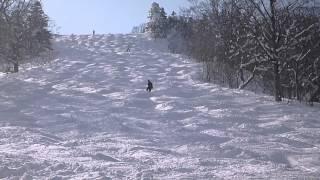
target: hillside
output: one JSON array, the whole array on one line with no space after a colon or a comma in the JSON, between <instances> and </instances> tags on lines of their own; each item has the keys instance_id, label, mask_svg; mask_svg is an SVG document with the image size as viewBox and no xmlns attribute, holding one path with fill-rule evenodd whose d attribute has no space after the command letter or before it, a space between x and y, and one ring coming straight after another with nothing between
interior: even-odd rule
<instances>
[{"instance_id":1,"label":"hillside","mask_svg":"<svg viewBox=\"0 0 320 180\"><path fill-rule=\"evenodd\" d=\"M147 35L139 34L120 35L98 35L60 36L55 39L54 45L59 54L56 60L41 67L25 67L19 74L1 75L0 83L0 178L45 179L189 179L246 179L250 178L279 179L318 178L320 174L320 112L318 107L308 107L302 104L284 102L280 103L273 102L273 98L242 90L232 90L216 85L202 82L199 78L200 66L184 56L172 54L166 51L168 45L163 41L149 39ZM148 78L154 83L155 90L150 93L145 91ZM127 46L131 47L131 52L126 52Z\"/></svg>"}]
</instances>

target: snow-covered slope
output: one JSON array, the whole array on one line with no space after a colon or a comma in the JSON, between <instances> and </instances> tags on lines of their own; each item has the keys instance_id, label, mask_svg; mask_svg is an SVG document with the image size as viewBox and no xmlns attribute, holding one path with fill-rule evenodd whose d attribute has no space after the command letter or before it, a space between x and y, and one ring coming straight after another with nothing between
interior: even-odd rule
<instances>
[{"instance_id":1,"label":"snow-covered slope","mask_svg":"<svg viewBox=\"0 0 320 180\"><path fill-rule=\"evenodd\" d=\"M243 179L254 178L275 179L320 178L320 109L292 103L274 103L271 97L259 95L246 91L232 90L218 86L201 82L198 78L199 66L183 56L168 53L164 42L151 40L145 35L107 35L85 36L59 36L55 42L56 49L60 52L58 59L42 67L25 68L21 73L2 76L0 82L0 178L15 179L19 177L23 179L190 179ZM155 89L150 94L145 91L148 78L153 81ZM129 45L132 52L125 52Z\"/></svg>"}]
</instances>

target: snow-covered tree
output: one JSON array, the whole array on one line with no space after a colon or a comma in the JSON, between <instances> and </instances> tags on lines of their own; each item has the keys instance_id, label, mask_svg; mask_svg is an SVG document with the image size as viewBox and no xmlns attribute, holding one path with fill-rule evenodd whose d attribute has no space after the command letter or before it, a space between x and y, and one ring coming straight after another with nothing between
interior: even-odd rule
<instances>
[{"instance_id":1,"label":"snow-covered tree","mask_svg":"<svg viewBox=\"0 0 320 180\"><path fill-rule=\"evenodd\" d=\"M304 3L298 0L291 0L284 3L274 0L264 1L248 0L248 1L256 11L256 14L250 18L252 20L252 24L257 24L260 26L252 26L251 31L262 51L260 52L266 56L270 66L272 66L273 70L272 74L274 79L274 95L276 101L281 101L281 97L284 95L283 88L289 87L283 84L284 78L282 77L283 73L287 71L288 65L288 60L297 62L303 60L310 52L319 50L317 42L305 41L312 37L313 32L318 30L318 21L309 21L309 23L298 23L302 19L306 22L308 15L304 14L297 14L295 10L300 9L304 7ZM298 98L300 93L297 91L300 87L297 77L295 80L296 91ZM306 48L307 43L312 43L313 45ZM298 50L297 47L301 47ZM298 71L294 72L298 74Z\"/></svg>"},{"instance_id":2,"label":"snow-covered tree","mask_svg":"<svg viewBox=\"0 0 320 180\"><path fill-rule=\"evenodd\" d=\"M19 70L19 64L29 55L28 52L29 35L28 30L28 26L26 22L28 11L28 10L30 3L25 1L12 1L11 5L8 9L6 16L7 16L7 23L9 28L8 37L9 40L6 45L8 47L7 56L7 61L13 64L14 68L14 72L18 72Z\"/></svg>"},{"instance_id":3,"label":"snow-covered tree","mask_svg":"<svg viewBox=\"0 0 320 180\"><path fill-rule=\"evenodd\" d=\"M155 2L153 4L152 2L151 10L150 8L148 19L149 17L149 21L147 24L147 28L146 28L151 34L153 38L166 38L167 34L167 17L164 8L161 8L159 4Z\"/></svg>"},{"instance_id":4,"label":"snow-covered tree","mask_svg":"<svg viewBox=\"0 0 320 180\"><path fill-rule=\"evenodd\" d=\"M135 26L133 27L131 32L134 33L145 33L146 29L146 25L147 24L143 23L137 26Z\"/></svg>"},{"instance_id":5,"label":"snow-covered tree","mask_svg":"<svg viewBox=\"0 0 320 180\"><path fill-rule=\"evenodd\" d=\"M1 25L0 38L0 56L4 63L12 64L14 68L14 72L19 72L19 64L38 56L43 52L51 49L50 38L51 40L51 34L48 30L48 18L45 14L42 9L41 3L37 0L0 0L0 21Z\"/></svg>"},{"instance_id":6,"label":"snow-covered tree","mask_svg":"<svg viewBox=\"0 0 320 180\"><path fill-rule=\"evenodd\" d=\"M174 12L168 19L169 24L168 25L168 33L167 37L168 43L168 48L171 52L176 53L184 53L189 55L188 51L190 40L189 42L189 37L191 37L192 28L192 24L190 19L189 18L181 17L175 17L175 16Z\"/></svg>"},{"instance_id":7,"label":"snow-covered tree","mask_svg":"<svg viewBox=\"0 0 320 180\"><path fill-rule=\"evenodd\" d=\"M272 93L277 101L281 101L283 97L311 101L320 101L319 63L320 49L320 24L319 22L320 8L315 7L315 1L291 0L286 1L270 0L226 0L222 1L212 0L202 0L192 1L193 5L186 11L184 11L184 20L192 17L192 21L187 22L189 28L175 28L174 34L169 36L169 44L171 49L175 49L177 46L174 42L176 37L183 37L181 42L187 46L188 54L204 64L203 69L205 80L222 83L230 87L246 88L252 81L256 84L265 92ZM179 17L178 26L182 24ZM171 18L169 15L169 23Z\"/></svg>"}]
</instances>

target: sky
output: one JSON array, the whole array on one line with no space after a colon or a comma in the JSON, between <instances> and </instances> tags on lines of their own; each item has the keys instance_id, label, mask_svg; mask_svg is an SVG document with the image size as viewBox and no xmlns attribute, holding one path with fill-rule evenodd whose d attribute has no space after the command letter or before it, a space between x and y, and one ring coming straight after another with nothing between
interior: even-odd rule
<instances>
[{"instance_id":1,"label":"sky","mask_svg":"<svg viewBox=\"0 0 320 180\"><path fill-rule=\"evenodd\" d=\"M63 34L90 34L94 29L97 34L116 33L127 33L131 32L133 26L136 26L147 21L148 12L153 1L158 2L160 6L165 8L166 12L170 15L173 10L179 12L180 7L187 7L189 3L187 0L42 0L44 10L50 18L55 26L52 30L56 33Z\"/></svg>"}]
</instances>

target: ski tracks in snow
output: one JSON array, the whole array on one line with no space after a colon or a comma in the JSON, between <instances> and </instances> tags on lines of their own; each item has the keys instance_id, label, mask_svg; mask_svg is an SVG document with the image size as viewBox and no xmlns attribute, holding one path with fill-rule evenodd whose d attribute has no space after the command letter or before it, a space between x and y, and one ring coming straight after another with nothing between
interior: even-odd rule
<instances>
[{"instance_id":1,"label":"ski tracks in snow","mask_svg":"<svg viewBox=\"0 0 320 180\"><path fill-rule=\"evenodd\" d=\"M18 74L1 77L0 110L0 178L9 178L20 177L27 179L59 178L88 179L221 179L263 178L267 179L316 178L320 175L320 125L318 109L296 104L274 103L271 97L256 94L246 91L232 90L198 80L199 65L180 55L171 54L166 51L167 46L164 41L150 39L145 35L120 35L72 36L61 36L56 39L55 46L60 53L58 59L43 67L36 67L30 70L25 70ZM150 93L145 91L148 78L154 83L155 90ZM129 45L132 52L125 52Z\"/></svg>"}]
</instances>

